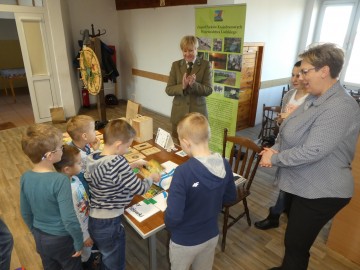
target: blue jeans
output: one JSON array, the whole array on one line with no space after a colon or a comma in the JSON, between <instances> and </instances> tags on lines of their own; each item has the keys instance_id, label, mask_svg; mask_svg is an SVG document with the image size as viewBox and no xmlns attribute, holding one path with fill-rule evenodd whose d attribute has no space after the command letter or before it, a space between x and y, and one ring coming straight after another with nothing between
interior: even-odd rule
<instances>
[{"instance_id":1,"label":"blue jeans","mask_svg":"<svg viewBox=\"0 0 360 270\"><path fill-rule=\"evenodd\" d=\"M0 219L0 270L9 270L10 268L11 254L13 247L13 238L11 233L5 223Z\"/></svg>"},{"instance_id":2,"label":"blue jeans","mask_svg":"<svg viewBox=\"0 0 360 270\"><path fill-rule=\"evenodd\" d=\"M90 235L102 255L102 270L121 270L125 269L125 231L123 226L121 223L121 215L120 217L105 219L100 219L89 217L89 221L88 226Z\"/></svg>"},{"instance_id":3,"label":"blue jeans","mask_svg":"<svg viewBox=\"0 0 360 270\"><path fill-rule=\"evenodd\" d=\"M70 270L82 270L81 257L71 257L75 252L74 243L72 238L70 235L66 236L60 236L48 234L39 230L35 228L32 232L34 236L37 251L41 258L44 270L59 270L63 269Z\"/></svg>"}]
</instances>

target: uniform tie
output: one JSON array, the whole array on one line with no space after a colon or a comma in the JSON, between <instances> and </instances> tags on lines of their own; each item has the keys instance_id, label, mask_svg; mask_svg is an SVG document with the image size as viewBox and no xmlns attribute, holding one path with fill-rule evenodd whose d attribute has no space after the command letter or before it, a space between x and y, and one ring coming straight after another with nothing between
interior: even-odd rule
<instances>
[{"instance_id":1,"label":"uniform tie","mask_svg":"<svg viewBox=\"0 0 360 270\"><path fill-rule=\"evenodd\" d=\"M193 63L192 62L188 62L188 64L187 73L186 71L187 75L191 75L190 74L192 70Z\"/></svg>"}]
</instances>

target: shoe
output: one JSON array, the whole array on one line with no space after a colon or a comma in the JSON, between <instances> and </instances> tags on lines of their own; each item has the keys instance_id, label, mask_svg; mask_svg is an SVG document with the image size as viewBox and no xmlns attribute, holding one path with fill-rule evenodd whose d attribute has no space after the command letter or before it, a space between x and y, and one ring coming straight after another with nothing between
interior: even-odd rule
<instances>
[{"instance_id":1,"label":"shoe","mask_svg":"<svg viewBox=\"0 0 360 270\"><path fill-rule=\"evenodd\" d=\"M279 227L279 221L280 215L276 214L272 214L271 209L272 208L270 208L268 217L265 219L264 220L255 222L254 225L257 228L263 230L272 229L270 228L275 228Z\"/></svg>"},{"instance_id":2,"label":"shoe","mask_svg":"<svg viewBox=\"0 0 360 270\"><path fill-rule=\"evenodd\" d=\"M280 270L283 268L280 266L278 267L274 267L267 270Z\"/></svg>"}]
</instances>

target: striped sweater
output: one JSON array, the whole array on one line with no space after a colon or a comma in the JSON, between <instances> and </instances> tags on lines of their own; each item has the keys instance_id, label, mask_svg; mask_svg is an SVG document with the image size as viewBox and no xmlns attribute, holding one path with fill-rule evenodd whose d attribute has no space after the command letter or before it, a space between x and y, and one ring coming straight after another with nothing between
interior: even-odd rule
<instances>
[{"instance_id":1,"label":"striped sweater","mask_svg":"<svg viewBox=\"0 0 360 270\"><path fill-rule=\"evenodd\" d=\"M122 156L118 155L112 155L102 156L98 150L88 156L85 175L84 174L86 180L89 184L91 197L90 208L90 216L96 218L113 218L119 216L124 213L124 209L130 202L135 194L145 194L152 184L152 180L148 179L140 180L132 170L126 159Z\"/></svg>"}]
</instances>

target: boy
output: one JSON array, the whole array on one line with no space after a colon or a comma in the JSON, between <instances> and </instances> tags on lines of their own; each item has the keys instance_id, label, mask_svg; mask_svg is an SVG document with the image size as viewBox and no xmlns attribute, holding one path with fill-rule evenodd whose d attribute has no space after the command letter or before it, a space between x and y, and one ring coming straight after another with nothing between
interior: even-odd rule
<instances>
[{"instance_id":1,"label":"boy","mask_svg":"<svg viewBox=\"0 0 360 270\"><path fill-rule=\"evenodd\" d=\"M203 269L212 269L215 250L219 236L219 231L217 223L218 215L222 208L223 203L229 203L236 200L237 195L232 171L228 162L217 153L211 153L208 144L210 137L210 128L207 120L205 116L199 113L189 113L179 123L177 129L181 146L186 153L190 157L188 161L178 166L175 170L169 192L169 196L167 202L167 209L165 215L165 224L171 235L169 247L169 255L172 270L185 269L189 269L192 264L192 270Z\"/></svg>"},{"instance_id":2,"label":"boy","mask_svg":"<svg viewBox=\"0 0 360 270\"><path fill-rule=\"evenodd\" d=\"M89 231L91 236L102 255L102 269L110 270L125 269L125 232L121 220L121 216L124 212L124 208L129 204L135 194L145 194L152 184L153 181L158 182L160 178L159 174L152 173L148 179L141 180L136 176L131 167L122 155L126 153L129 146L131 145L136 134L135 130L125 121L117 119L109 122L106 126L104 132L104 147L102 151L96 151L88 156L85 178L89 183L91 195L92 196L89 223Z\"/></svg>"},{"instance_id":3,"label":"boy","mask_svg":"<svg viewBox=\"0 0 360 270\"><path fill-rule=\"evenodd\" d=\"M91 263L89 260L91 255L91 251L93 243L88 231L88 222L90 207L90 203L88 195L83 185L79 179L76 175L80 173L82 164L81 159L80 151L77 147L69 145L64 145L62 157L60 161L54 164L55 169L59 172L64 173L70 179L72 192L73 205L82 230L84 242L84 246L82 250L81 258L84 269L92 269Z\"/></svg>"},{"instance_id":4,"label":"boy","mask_svg":"<svg viewBox=\"0 0 360 270\"><path fill-rule=\"evenodd\" d=\"M44 269L47 270L56 270L61 269L78 270L82 269L80 256L83 245L83 238L80 226L73 207L70 183L65 175L55 172L53 164L61 160L62 152L62 135L61 131L52 126L44 124L36 124L28 128L22 139L22 150L30 159L34 164L33 169L24 173L21 178L20 189L20 205L22 217L34 236L37 250L41 257Z\"/></svg>"},{"instance_id":5,"label":"boy","mask_svg":"<svg viewBox=\"0 0 360 270\"><path fill-rule=\"evenodd\" d=\"M86 192L90 195L87 181L84 179L84 175L86 167L87 155L91 154L91 146L94 150L98 150L100 145L100 141L96 138L95 123L94 119L92 117L85 115L77 115L68 120L66 128L67 132L72 140L69 144L75 146L80 150L82 162L81 172L77 175L80 180L85 188Z\"/></svg>"}]
</instances>

